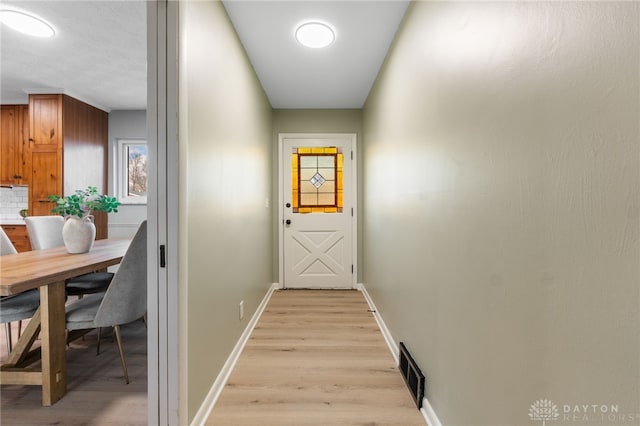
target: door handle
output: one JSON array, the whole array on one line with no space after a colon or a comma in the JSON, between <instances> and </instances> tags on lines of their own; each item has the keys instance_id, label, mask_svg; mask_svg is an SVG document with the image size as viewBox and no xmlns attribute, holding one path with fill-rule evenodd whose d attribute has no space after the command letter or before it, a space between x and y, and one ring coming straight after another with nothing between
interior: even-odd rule
<instances>
[{"instance_id":1,"label":"door handle","mask_svg":"<svg viewBox=\"0 0 640 426\"><path fill-rule=\"evenodd\" d=\"M285 222L286 225L290 225L292 221L290 219L286 219Z\"/></svg>"}]
</instances>

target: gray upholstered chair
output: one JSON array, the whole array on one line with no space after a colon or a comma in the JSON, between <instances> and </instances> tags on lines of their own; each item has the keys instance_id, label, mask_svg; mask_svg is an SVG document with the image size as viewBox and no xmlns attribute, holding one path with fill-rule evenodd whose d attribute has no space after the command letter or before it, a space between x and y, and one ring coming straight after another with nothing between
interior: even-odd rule
<instances>
[{"instance_id":1,"label":"gray upholstered chair","mask_svg":"<svg viewBox=\"0 0 640 426\"><path fill-rule=\"evenodd\" d=\"M0 226L0 255L16 254L18 252L17 251L10 240L8 236L2 228Z\"/></svg>"},{"instance_id":2,"label":"gray upholstered chair","mask_svg":"<svg viewBox=\"0 0 640 426\"><path fill-rule=\"evenodd\" d=\"M147 306L147 230L146 221L143 221L139 228L124 256L114 277L105 293L89 295L73 303L67 305L66 326L69 333L75 330L82 330L105 327L113 327L115 332L119 352L126 383L129 383L128 374L122 344L120 325L129 323L142 318L146 314Z\"/></svg>"},{"instance_id":3,"label":"gray upholstered chair","mask_svg":"<svg viewBox=\"0 0 640 426\"><path fill-rule=\"evenodd\" d=\"M25 218L28 236L33 250L38 250L61 246L65 244L62 237L62 228L64 225L64 219L62 216L52 215L50 216L29 216ZM113 277L113 273L107 272L95 272L86 274L67 280L65 287L67 295L72 295L81 296L105 291Z\"/></svg>"},{"instance_id":4,"label":"gray upholstered chair","mask_svg":"<svg viewBox=\"0 0 640 426\"><path fill-rule=\"evenodd\" d=\"M64 218L61 216L54 215L50 216L29 216L24 218L32 250L41 250L61 246L65 244L62 237L62 230L64 223Z\"/></svg>"},{"instance_id":5,"label":"gray upholstered chair","mask_svg":"<svg viewBox=\"0 0 640 426\"><path fill-rule=\"evenodd\" d=\"M5 324L7 347L9 354L12 349L12 341L11 322L15 321L19 321L18 336L20 333L21 325L21 321L32 317L39 306L40 300L38 290L29 290L29 291L15 295L0 298L0 322ZM0 226L0 256L18 253L3 229Z\"/></svg>"}]
</instances>

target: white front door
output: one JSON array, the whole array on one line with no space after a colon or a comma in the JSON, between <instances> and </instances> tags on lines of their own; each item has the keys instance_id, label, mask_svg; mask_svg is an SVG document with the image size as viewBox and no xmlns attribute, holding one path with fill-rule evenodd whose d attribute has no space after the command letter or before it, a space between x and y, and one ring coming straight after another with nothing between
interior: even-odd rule
<instances>
[{"instance_id":1,"label":"white front door","mask_svg":"<svg viewBox=\"0 0 640 426\"><path fill-rule=\"evenodd\" d=\"M282 248L282 276L284 288L353 288L355 284L354 255L354 235L355 166L354 162L355 134L319 135L288 135L280 135L282 174L281 212Z\"/></svg>"}]
</instances>

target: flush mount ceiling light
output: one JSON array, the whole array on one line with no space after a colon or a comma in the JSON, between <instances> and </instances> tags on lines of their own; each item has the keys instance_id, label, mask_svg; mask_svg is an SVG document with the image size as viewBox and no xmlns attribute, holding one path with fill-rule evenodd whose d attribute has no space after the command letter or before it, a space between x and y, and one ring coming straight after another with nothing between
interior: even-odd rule
<instances>
[{"instance_id":1,"label":"flush mount ceiling light","mask_svg":"<svg viewBox=\"0 0 640 426\"><path fill-rule=\"evenodd\" d=\"M307 22L298 27L295 33L296 40L305 47L314 48L323 48L329 46L335 39L335 33L328 25L318 22Z\"/></svg>"},{"instance_id":2,"label":"flush mount ceiling light","mask_svg":"<svg viewBox=\"0 0 640 426\"><path fill-rule=\"evenodd\" d=\"M51 25L45 21L27 13L15 10L2 9L0 12L0 22L16 30L25 34L37 37L52 37L55 33L55 31Z\"/></svg>"}]
</instances>

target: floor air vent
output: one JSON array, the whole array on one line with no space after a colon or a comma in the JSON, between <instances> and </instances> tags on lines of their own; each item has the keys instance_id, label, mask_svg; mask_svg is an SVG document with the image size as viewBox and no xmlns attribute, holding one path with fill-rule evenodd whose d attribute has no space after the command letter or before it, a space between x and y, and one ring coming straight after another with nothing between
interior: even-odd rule
<instances>
[{"instance_id":1,"label":"floor air vent","mask_svg":"<svg viewBox=\"0 0 640 426\"><path fill-rule=\"evenodd\" d=\"M400 356L399 359L399 368L404 379L414 399L419 410L422 406L422 402L424 397L424 386L425 378L421 371L410 354L403 342L400 342L399 347Z\"/></svg>"}]
</instances>

